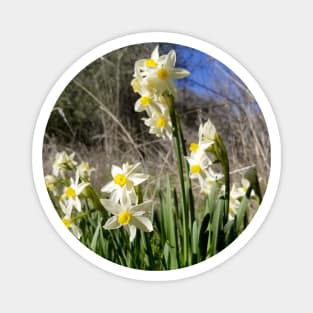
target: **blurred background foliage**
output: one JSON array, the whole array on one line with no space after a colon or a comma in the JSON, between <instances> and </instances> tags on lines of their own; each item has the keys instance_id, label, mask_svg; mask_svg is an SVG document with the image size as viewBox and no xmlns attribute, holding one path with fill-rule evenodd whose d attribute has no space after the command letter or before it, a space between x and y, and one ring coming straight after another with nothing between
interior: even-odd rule
<instances>
[{"instance_id":1,"label":"blurred background foliage","mask_svg":"<svg viewBox=\"0 0 313 313\"><path fill-rule=\"evenodd\" d=\"M166 174L176 174L176 167L172 153L171 143L160 139L148 133L148 129L141 120L146 114L134 112L134 104L139 96L134 93L130 85L134 70L135 61L142 58L148 58L157 43L149 43L130 46L114 51L97 59L80 72L68 85L60 96L52 112L47 125L43 149L44 168L46 174L50 173L55 153L62 150L75 151L79 160L87 161L98 170L93 175L93 183L99 188L110 179L111 164L120 164L127 161L135 162L144 160L144 166L147 173L161 178ZM229 69L217 60L199 51L185 46L163 43L159 44L161 54L174 49L177 55L177 66L190 70L190 76L177 82L178 94L176 101L176 107L181 117L184 134L188 145L193 141L197 141L197 133L200 122L205 122L208 118L213 122L224 141L229 155L232 182L239 181L243 167L256 166L262 188L264 193L268 178L270 166L270 143L265 120L255 99L243 82ZM156 180L150 179L150 184L155 184Z\"/></svg>"}]
</instances>

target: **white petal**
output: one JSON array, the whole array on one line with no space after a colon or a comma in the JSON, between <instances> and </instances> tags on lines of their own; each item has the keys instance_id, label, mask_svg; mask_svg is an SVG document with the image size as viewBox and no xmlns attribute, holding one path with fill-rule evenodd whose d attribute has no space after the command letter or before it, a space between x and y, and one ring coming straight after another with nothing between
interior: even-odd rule
<instances>
[{"instance_id":1,"label":"white petal","mask_svg":"<svg viewBox=\"0 0 313 313\"><path fill-rule=\"evenodd\" d=\"M77 196L74 201L75 202L74 206L75 206L78 212L81 212L81 202Z\"/></svg>"},{"instance_id":2,"label":"white petal","mask_svg":"<svg viewBox=\"0 0 313 313\"><path fill-rule=\"evenodd\" d=\"M159 46L157 45L154 49L151 55L151 58L156 62L158 62L159 57L159 53L158 49L159 51Z\"/></svg>"},{"instance_id":3,"label":"white petal","mask_svg":"<svg viewBox=\"0 0 313 313\"><path fill-rule=\"evenodd\" d=\"M169 51L169 52L167 56L166 63L166 67L173 68L175 66L176 60L176 54L174 50L173 50Z\"/></svg>"},{"instance_id":4,"label":"white petal","mask_svg":"<svg viewBox=\"0 0 313 313\"><path fill-rule=\"evenodd\" d=\"M137 217L133 216L131 220L131 223L139 229L146 232L150 232L153 231L153 226L151 222L147 217L139 216Z\"/></svg>"},{"instance_id":5,"label":"white petal","mask_svg":"<svg viewBox=\"0 0 313 313\"><path fill-rule=\"evenodd\" d=\"M146 110L144 106L141 105L140 100L140 99L136 101L135 106L135 111L138 112L142 112Z\"/></svg>"},{"instance_id":6,"label":"white petal","mask_svg":"<svg viewBox=\"0 0 313 313\"><path fill-rule=\"evenodd\" d=\"M108 199L100 199L101 204L103 205L106 210L113 214L118 215L122 210L121 206L115 202L112 201Z\"/></svg>"},{"instance_id":7,"label":"white petal","mask_svg":"<svg viewBox=\"0 0 313 313\"><path fill-rule=\"evenodd\" d=\"M110 193L116 189L117 187L117 185L113 182L115 181L111 181L101 188L102 193L103 192Z\"/></svg>"},{"instance_id":8,"label":"white petal","mask_svg":"<svg viewBox=\"0 0 313 313\"><path fill-rule=\"evenodd\" d=\"M71 215L72 210L72 206L68 203L64 203L60 201L59 204L61 208L61 209L65 215L70 217Z\"/></svg>"},{"instance_id":9,"label":"white petal","mask_svg":"<svg viewBox=\"0 0 313 313\"><path fill-rule=\"evenodd\" d=\"M131 200L130 193L127 189L126 186L123 186L120 191L119 194L119 200L123 209L128 209L131 205Z\"/></svg>"},{"instance_id":10,"label":"white petal","mask_svg":"<svg viewBox=\"0 0 313 313\"><path fill-rule=\"evenodd\" d=\"M136 234L136 227L133 225L129 224L128 226L127 224L127 229L129 233L129 238L131 243L135 238Z\"/></svg>"},{"instance_id":11,"label":"white petal","mask_svg":"<svg viewBox=\"0 0 313 313\"><path fill-rule=\"evenodd\" d=\"M70 227L73 234L74 234L76 238L80 239L80 238L82 234L82 232L78 226L73 223L72 223Z\"/></svg>"},{"instance_id":12,"label":"white petal","mask_svg":"<svg viewBox=\"0 0 313 313\"><path fill-rule=\"evenodd\" d=\"M136 170L141 164L140 162L137 163L131 166L125 174L127 176L131 175L130 174L135 172Z\"/></svg>"},{"instance_id":13,"label":"white petal","mask_svg":"<svg viewBox=\"0 0 313 313\"><path fill-rule=\"evenodd\" d=\"M248 189L250 187L250 183L248 179L244 178L242 178L241 183L243 187Z\"/></svg>"},{"instance_id":14,"label":"white petal","mask_svg":"<svg viewBox=\"0 0 313 313\"><path fill-rule=\"evenodd\" d=\"M91 184L89 183L82 183L78 185L76 192L78 195L89 185Z\"/></svg>"},{"instance_id":15,"label":"white petal","mask_svg":"<svg viewBox=\"0 0 313 313\"><path fill-rule=\"evenodd\" d=\"M135 190L134 187L129 193L129 197L131 205L132 204L137 204L138 202L138 198Z\"/></svg>"},{"instance_id":16,"label":"white petal","mask_svg":"<svg viewBox=\"0 0 313 313\"><path fill-rule=\"evenodd\" d=\"M146 201L130 208L130 212L133 213L139 212L140 211L144 211L148 213L151 213L152 209L152 202L153 201L149 200L147 201Z\"/></svg>"},{"instance_id":17,"label":"white petal","mask_svg":"<svg viewBox=\"0 0 313 313\"><path fill-rule=\"evenodd\" d=\"M123 174L123 172L121 168L117 166L113 165L112 164L111 173L113 178L118 174Z\"/></svg>"},{"instance_id":18,"label":"white petal","mask_svg":"<svg viewBox=\"0 0 313 313\"><path fill-rule=\"evenodd\" d=\"M153 125L153 121L152 118L142 118L142 120L143 120L145 125L149 127Z\"/></svg>"},{"instance_id":19,"label":"white petal","mask_svg":"<svg viewBox=\"0 0 313 313\"><path fill-rule=\"evenodd\" d=\"M139 216L141 216L147 213L144 211L138 211L134 213L131 215L137 217Z\"/></svg>"},{"instance_id":20,"label":"white petal","mask_svg":"<svg viewBox=\"0 0 313 313\"><path fill-rule=\"evenodd\" d=\"M175 68L172 72L172 77L175 79L180 79L185 77L189 75L190 73L190 72L184 69L179 68Z\"/></svg>"},{"instance_id":21,"label":"white petal","mask_svg":"<svg viewBox=\"0 0 313 313\"><path fill-rule=\"evenodd\" d=\"M149 175L141 173L136 173L129 175L129 180L131 180L134 184L135 186L140 184L149 178Z\"/></svg>"},{"instance_id":22,"label":"white petal","mask_svg":"<svg viewBox=\"0 0 313 313\"><path fill-rule=\"evenodd\" d=\"M119 186L117 190L116 188L111 194L110 198L113 202L118 203L120 200L121 189Z\"/></svg>"},{"instance_id":23,"label":"white petal","mask_svg":"<svg viewBox=\"0 0 313 313\"><path fill-rule=\"evenodd\" d=\"M108 219L103 227L104 228L108 230L115 229L117 229L121 227L121 226L118 222L118 218L115 216L112 217Z\"/></svg>"}]
</instances>

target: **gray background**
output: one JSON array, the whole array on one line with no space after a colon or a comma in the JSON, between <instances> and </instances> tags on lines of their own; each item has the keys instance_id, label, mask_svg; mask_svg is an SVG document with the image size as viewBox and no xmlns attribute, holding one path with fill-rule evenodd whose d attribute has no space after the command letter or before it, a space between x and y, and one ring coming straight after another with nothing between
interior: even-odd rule
<instances>
[{"instance_id":1,"label":"gray background","mask_svg":"<svg viewBox=\"0 0 313 313\"><path fill-rule=\"evenodd\" d=\"M0 232L1 248L0 285L1 291L0 312L85 312L104 311L153 312L186 311L201 309L214 312L242 312L287 311L312 312L313 306L310 298L312 291L312 223L311 178L312 112L312 19L309 1L241 1L225 2L194 1L184 3L180 1L113 1L9 1L0 4L1 57L0 63L1 94L0 134L1 144L1 203ZM32 179L31 158L32 135L38 113L47 94L55 81L72 62L94 47L110 39L133 32L153 30L184 33L207 41L226 51L243 64L258 81L270 99L280 127L283 147L283 167L280 186L273 208L263 226L249 244L234 257L214 270L193 278L175 282L156 283L138 282L117 277L95 267L74 253L55 232L44 214L36 195Z\"/></svg>"}]
</instances>

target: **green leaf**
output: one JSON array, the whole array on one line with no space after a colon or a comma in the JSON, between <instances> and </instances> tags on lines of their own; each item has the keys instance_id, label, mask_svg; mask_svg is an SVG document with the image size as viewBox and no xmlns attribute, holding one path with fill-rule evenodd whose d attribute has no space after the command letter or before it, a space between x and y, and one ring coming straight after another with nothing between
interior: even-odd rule
<instances>
[{"instance_id":1,"label":"green leaf","mask_svg":"<svg viewBox=\"0 0 313 313\"><path fill-rule=\"evenodd\" d=\"M198 251L198 239L199 241L198 233L198 227L196 219L193 223L192 230L192 253L197 255Z\"/></svg>"},{"instance_id":2,"label":"green leaf","mask_svg":"<svg viewBox=\"0 0 313 313\"><path fill-rule=\"evenodd\" d=\"M229 245L236 237L236 219L232 219L231 221L230 219L224 227L225 241L225 246Z\"/></svg>"},{"instance_id":3,"label":"green leaf","mask_svg":"<svg viewBox=\"0 0 313 313\"><path fill-rule=\"evenodd\" d=\"M212 224L212 251L211 255L215 255L219 250L219 244L222 240L224 238L221 238L222 232L221 232L223 220L223 216L225 201L221 199L219 199L217 203L217 207L213 213Z\"/></svg>"},{"instance_id":4,"label":"green leaf","mask_svg":"<svg viewBox=\"0 0 313 313\"><path fill-rule=\"evenodd\" d=\"M244 228L244 220L247 213L247 209L249 202L247 197L245 196L244 196L241 201L240 205L238 209L236 227L236 232L238 236L242 231Z\"/></svg>"},{"instance_id":5,"label":"green leaf","mask_svg":"<svg viewBox=\"0 0 313 313\"><path fill-rule=\"evenodd\" d=\"M211 217L210 213L207 213L204 217L201 224L199 235L199 249L201 260L203 260L206 258L207 252L208 243L209 237L209 231L208 229L210 221L210 217Z\"/></svg>"},{"instance_id":6,"label":"green leaf","mask_svg":"<svg viewBox=\"0 0 313 313\"><path fill-rule=\"evenodd\" d=\"M101 222L99 221L98 225L93 236L90 247L91 249L92 250L96 252L96 247L99 234L101 226Z\"/></svg>"}]
</instances>

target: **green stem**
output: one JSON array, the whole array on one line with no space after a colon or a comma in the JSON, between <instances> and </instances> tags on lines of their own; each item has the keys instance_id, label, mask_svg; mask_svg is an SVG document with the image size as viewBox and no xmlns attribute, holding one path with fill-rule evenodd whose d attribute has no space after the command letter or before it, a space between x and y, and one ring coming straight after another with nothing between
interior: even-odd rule
<instances>
[{"instance_id":1,"label":"green stem","mask_svg":"<svg viewBox=\"0 0 313 313\"><path fill-rule=\"evenodd\" d=\"M225 186L225 197L224 216L223 221L224 225L227 223L228 219L229 204L230 192L230 185L229 164L229 160L227 154L226 148L222 140L218 134L216 134L215 139L215 143L217 146L215 152L216 150L216 156L217 158L220 162L222 166L224 176Z\"/></svg>"},{"instance_id":2,"label":"green stem","mask_svg":"<svg viewBox=\"0 0 313 313\"><path fill-rule=\"evenodd\" d=\"M173 139L175 150L178 170L180 183L181 193L183 212L182 216L183 218L183 263L186 267L188 264L189 256L188 258L189 252L188 254L190 243L189 245L189 241L190 235L189 237L188 220L188 210L186 198L183 167L182 152L182 147L183 145L181 141L182 138L179 134L179 126L177 122L177 117L174 106L174 100L173 96L169 95L168 97L169 101L169 109L173 130Z\"/></svg>"},{"instance_id":3,"label":"green stem","mask_svg":"<svg viewBox=\"0 0 313 313\"><path fill-rule=\"evenodd\" d=\"M194 200L192 190L192 185L191 180L188 174L187 175L186 180L187 194L188 204L189 210L188 210L190 214L189 224L190 230L195 219ZM183 155L186 157L187 155L187 151L183 134L181 126L180 119L178 115L176 115L176 120L178 131L179 138L181 143ZM189 166L188 161L184 158L185 163L186 173L189 173Z\"/></svg>"},{"instance_id":4,"label":"green stem","mask_svg":"<svg viewBox=\"0 0 313 313\"><path fill-rule=\"evenodd\" d=\"M91 209L91 210L84 212L72 218L71 217L71 222L73 222L86 216L87 216L92 213L96 211L96 209Z\"/></svg>"}]
</instances>

